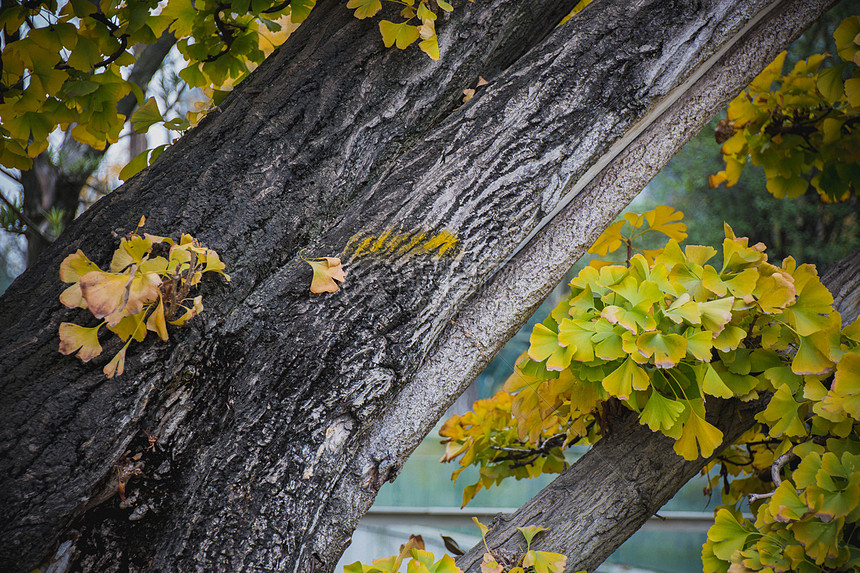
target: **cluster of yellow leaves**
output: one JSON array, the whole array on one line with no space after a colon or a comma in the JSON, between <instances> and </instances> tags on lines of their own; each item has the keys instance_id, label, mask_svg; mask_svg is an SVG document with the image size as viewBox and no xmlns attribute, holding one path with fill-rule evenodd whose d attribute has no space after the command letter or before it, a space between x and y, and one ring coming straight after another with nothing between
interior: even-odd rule
<instances>
[{"instance_id":1,"label":"cluster of yellow leaves","mask_svg":"<svg viewBox=\"0 0 860 573\"><path fill-rule=\"evenodd\" d=\"M567 562L567 557L561 554L550 552L531 550L530 545L534 537L539 533L549 529L535 525L516 528L526 540L526 551L510 561L501 555L493 552L486 543L486 534L491 530L473 517L473 521L480 529L486 552L483 556L481 567L482 573L526 573L527 569L531 573L562 573Z\"/></svg>"},{"instance_id":2,"label":"cluster of yellow leaves","mask_svg":"<svg viewBox=\"0 0 860 573\"><path fill-rule=\"evenodd\" d=\"M344 566L344 573L397 573L405 559L410 559L407 567L408 573L462 573L456 565L453 558L447 554L437 561L433 553L426 551L424 543L420 536L412 535L406 544L401 545L399 554L388 557L373 560L371 565L364 564L359 561Z\"/></svg>"},{"instance_id":3,"label":"cluster of yellow leaves","mask_svg":"<svg viewBox=\"0 0 860 573\"><path fill-rule=\"evenodd\" d=\"M825 202L842 201L859 192L860 170L860 63L860 16L852 16L841 23L834 35L841 61L828 55L816 55L797 63L790 73L781 76L786 52L781 53L728 107L727 118L721 122L716 135L726 163L725 170L710 177L709 183L712 188L724 183L729 187L736 184L747 161L764 168L768 191L778 198L797 198L813 187Z\"/></svg>"},{"instance_id":4,"label":"cluster of yellow leaves","mask_svg":"<svg viewBox=\"0 0 860 573\"><path fill-rule=\"evenodd\" d=\"M202 246L190 235L184 234L178 243L169 238L145 234L141 237L136 231L121 240L120 247L115 251L108 271L103 271L80 250L64 259L60 268L60 280L71 285L60 294L60 302L70 308L88 309L96 319L104 319L97 325L89 328L65 321L59 326L60 352L67 355L76 352L81 361L86 362L101 354L102 350L98 335L102 325L115 334L126 344L103 369L108 378L123 373L126 351L132 339L142 343L148 331L154 332L164 341L168 341L167 324L182 326L203 310L202 297L186 298L191 288L199 283L205 272L221 273L229 282L229 276L223 273L225 266L215 251ZM164 252L166 256L154 255L153 250ZM142 216L138 229L146 221Z\"/></svg>"},{"instance_id":5,"label":"cluster of yellow leaves","mask_svg":"<svg viewBox=\"0 0 860 573\"><path fill-rule=\"evenodd\" d=\"M856 571L860 566L860 542L855 533L860 522L860 323L855 322L842 330L841 353L832 376L791 376L784 372L773 378L779 384L767 408L756 417L759 423L710 466L721 462L724 482L723 505L716 510L716 519L703 550L703 561L707 573L724 573L729 570L750 571ZM800 460L783 466L784 480L778 485L762 478L781 455ZM754 522L745 519L739 510L744 497L753 492L767 492L749 504L756 517ZM710 482L715 488L722 477L717 476ZM729 485L728 475L736 477Z\"/></svg>"},{"instance_id":6,"label":"cluster of yellow leaves","mask_svg":"<svg viewBox=\"0 0 860 573\"><path fill-rule=\"evenodd\" d=\"M725 481L724 502L703 552L707 572L778 571L856 570L860 565L860 539L853 535L860 513L860 322L843 327L830 294L819 280L814 267L786 258L779 267L768 262L764 244L751 245L726 225L721 265L708 264L719 253L710 246L680 246L676 238L686 234L680 214L664 207L642 215L630 214L607 229L591 250L603 256L617 250L622 253L623 265L596 261L570 282L571 292L532 333L529 350L497 396L475 403L474 411L448 419L441 431L447 445L443 462L461 458L454 479L467 464L479 466L479 480L464 491L464 503L477 491L510 476L525 477L563 468L563 446L596 442L609 405L637 411L641 423L674 439L674 450L687 460L711 456L723 443L723 433L706 420L705 404L712 397L753 400L765 393L773 396L767 408L756 416L758 424L708 466L723 468L710 487ZM739 504L747 494L772 490L773 484L761 480L778 457L790 451L801 460L769 500L755 502L756 523L742 521ZM662 249L643 250L633 243L653 230L670 239Z\"/></svg>"},{"instance_id":7,"label":"cluster of yellow leaves","mask_svg":"<svg viewBox=\"0 0 860 573\"><path fill-rule=\"evenodd\" d=\"M532 333L527 359L520 360L503 390L513 394L508 420L500 416L487 424L475 410L475 419L453 418L442 428L449 447L446 461L464 453L464 463L487 462L481 473L494 477L514 475L504 457L487 452L492 446L482 441L481 428L491 428L496 447L512 443L510 430L516 426L516 440L539 450L547 435L565 432L565 444L594 440L596 415L601 404L611 398L640 413L640 422L675 439L675 450L687 460L710 455L722 441L722 433L704 419L706 396L754 398L762 391L775 391L784 377L824 377L831 373L839 357L839 316L831 310L832 298L809 265L798 266L788 257L780 268L767 262L763 244L750 246L746 238L738 238L727 225L720 271L707 263L718 253L714 248L691 245L682 250L673 237L664 248L635 254L623 265L598 263L585 269L571 283L571 294ZM668 237L684 235L678 213L663 207L640 216L630 215L599 238L592 250L605 254L620 247L632 253L631 237L645 235L642 224ZM793 344L799 349L790 362L785 351ZM497 409L503 402L497 398L483 410ZM619 234L626 223L633 229L630 237Z\"/></svg>"},{"instance_id":8,"label":"cluster of yellow leaves","mask_svg":"<svg viewBox=\"0 0 860 573\"><path fill-rule=\"evenodd\" d=\"M404 49L420 38L419 48L434 60L439 60L439 48L435 25L437 15L432 8L434 4L440 9L450 13L454 8L444 0L413 0L391 0L395 3L402 5L400 16L406 20L397 23L387 20L381 20L379 24L380 31L385 46L389 48L395 46L399 49ZM355 18L363 19L375 16L382 8L381 0L349 0L347 7L354 10Z\"/></svg>"},{"instance_id":9,"label":"cluster of yellow leaves","mask_svg":"<svg viewBox=\"0 0 860 573\"><path fill-rule=\"evenodd\" d=\"M527 543L526 551L510 563L489 549L485 538L490 529L473 517L474 522L480 530L486 550L481 567L482 573L527 573L563 573L568 557L557 553L531 550L530 545L535 535L548 529L542 527L532 526L517 528L525 538ZM405 559L411 558L407 566L408 573L461 573L453 558L447 554L437 561L432 553L425 551L425 546L421 536L412 535L406 544L401 545L399 554L373 560L371 566L358 561L344 566L344 573L397 573Z\"/></svg>"}]
</instances>

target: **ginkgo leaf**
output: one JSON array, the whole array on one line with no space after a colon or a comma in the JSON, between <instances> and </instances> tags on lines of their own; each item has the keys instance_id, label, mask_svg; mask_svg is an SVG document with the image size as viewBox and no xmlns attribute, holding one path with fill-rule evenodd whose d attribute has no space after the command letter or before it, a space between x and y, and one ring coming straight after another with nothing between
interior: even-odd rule
<instances>
[{"instance_id":1,"label":"ginkgo leaf","mask_svg":"<svg viewBox=\"0 0 860 573\"><path fill-rule=\"evenodd\" d=\"M123 167L118 175L118 178L123 181L127 181L132 177L144 169L149 165L148 159L151 151L147 149L137 155Z\"/></svg>"},{"instance_id":2,"label":"ginkgo leaf","mask_svg":"<svg viewBox=\"0 0 860 573\"><path fill-rule=\"evenodd\" d=\"M749 537L757 534L747 530L727 508L719 508L716 514L714 523L708 531L708 539L713 542L712 549L716 557L725 561L730 561L733 554L743 549Z\"/></svg>"},{"instance_id":3,"label":"ginkgo leaf","mask_svg":"<svg viewBox=\"0 0 860 573\"><path fill-rule=\"evenodd\" d=\"M712 336L716 338L733 316L731 311L734 300L732 296L711 301L699 303L698 304L701 315L701 323L703 328L712 332Z\"/></svg>"},{"instance_id":4,"label":"ginkgo leaf","mask_svg":"<svg viewBox=\"0 0 860 573\"><path fill-rule=\"evenodd\" d=\"M797 374L817 375L829 373L833 369L834 363L831 359L829 350L830 346L830 342L825 332L816 332L809 336L800 336L798 349L791 366L793 372Z\"/></svg>"},{"instance_id":5,"label":"ginkgo leaf","mask_svg":"<svg viewBox=\"0 0 860 573\"><path fill-rule=\"evenodd\" d=\"M135 132L140 133L146 133L152 125L163 122L164 120L159 110L155 97L151 97L133 113L130 121Z\"/></svg>"},{"instance_id":6,"label":"ginkgo leaf","mask_svg":"<svg viewBox=\"0 0 860 573\"><path fill-rule=\"evenodd\" d=\"M389 48L396 44L397 49L404 49L418 39L419 35L417 27L408 23L408 21L397 24L387 20L382 20L379 24L380 31L382 36L385 47Z\"/></svg>"},{"instance_id":7,"label":"ginkgo leaf","mask_svg":"<svg viewBox=\"0 0 860 573\"><path fill-rule=\"evenodd\" d=\"M740 327L732 325L727 325L712 341L714 348L726 352L736 349L747 335L747 331Z\"/></svg>"},{"instance_id":8,"label":"ginkgo leaf","mask_svg":"<svg viewBox=\"0 0 860 573\"><path fill-rule=\"evenodd\" d=\"M684 411L686 407L682 402L664 397L654 388L640 416L640 420L646 424L653 431L665 431L671 429Z\"/></svg>"},{"instance_id":9,"label":"ginkgo leaf","mask_svg":"<svg viewBox=\"0 0 860 573\"><path fill-rule=\"evenodd\" d=\"M158 273L141 271L134 274L128 286L128 296L125 305L125 311L131 314L136 314L142 311L144 305L151 303L158 299L160 295L159 287L162 282L161 278ZM143 265L137 268L142 269Z\"/></svg>"},{"instance_id":10,"label":"ginkgo leaf","mask_svg":"<svg viewBox=\"0 0 860 573\"><path fill-rule=\"evenodd\" d=\"M291 0L290 5L290 18L291 22L298 24L304 21L308 16L315 5L316 0Z\"/></svg>"},{"instance_id":11,"label":"ginkgo leaf","mask_svg":"<svg viewBox=\"0 0 860 573\"><path fill-rule=\"evenodd\" d=\"M110 267L111 273L119 273L123 271L132 264L141 263L146 255L150 252L153 243L151 239L132 234L132 238L123 238L118 249L114 253Z\"/></svg>"},{"instance_id":12,"label":"ginkgo leaf","mask_svg":"<svg viewBox=\"0 0 860 573\"><path fill-rule=\"evenodd\" d=\"M350 0L347 4L347 8L355 10L354 16L359 19L364 19L375 15L382 9L381 0Z\"/></svg>"},{"instance_id":13,"label":"ginkgo leaf","mask_svg":"<svg viewBox=\"0 0 860 573\"><path fill-rule=\"evenodd\" d=\"M796 402L788 385L781 385L774 394L766 409L756 415L756 420L770 424L770 435L775 436L787 435L792 436L802 436L807 434L807 429L799 413L802 404Z\"/></svg>"},{"instance_id":14,"label":"ginkgo leaf","mask_svg":"<svg viewBox=\"0 0 860 573\"><path fill-rule=\"evenodd\" d=\"M628 400L633 389L644 390L648 388L650 384L650 379L646 371L638 366L629 356L622 364L603 380L603 388L610 394L617 397L622 400Z\"/></svg>"},{"instance_id":15,"label":"ginkgo leaf","mask_svg":"<svg viewBox=\"0 0 860 573\"><path fill-rule=\"evenodd\" d=\"M723 433L717 428L699 416L691 410L689 420L684 424L682 436L675 442L674 447L675 452L690 462L698 459L700 450L703 458L710 457L716 448L722 443ZM695 446L698 442L698 450Z\"/></svg>"},{"instance_id":16,"label":"ginkgo leaf","mask_svg":"<svg viewBox=\"0 0 860 573\"><path fill-rule=\"evenodd\" d=\"M674 301L667 309L662 312L665 316L677 324L681 324L684 320L689 324L701 324L701 313L697 303L693 301L688 293L684 293Z\"/></svg>"},{"instance_id":17,"label":"ginkgo leaf","mask_svg":"<svg viewBox=\"0 0 860 573\"><path fill-rule=\"evenodd\" d=\"M501 573L504 571L504 567L496 562L496 560L488 553L484 553L482 561L480 568L482 573Z\"/></svg>"},{"instance_id":18,"label":"ginkgo leaf","mask_svg":"<svg viewBox=\"0 0 860 573\"><path fill-rule=\"evenodd\" d=\"M168 337L166 325L164 308L162 299L159 297L158 301L155 305L154 311L150 314L146 325L148 330L156 333L163 341L167 341Z\"/></svg>"},{"instance_id":19,"label":"ginkgo leaf","mask_svg":"<svg viewBox=\"0 0 860 573\"><path fill-rule=\"evenodd\" d=\"M701 330L687 329L683 335L687 341L687 354L700 361L706 362L710 362L712 356L713 340L711 333L709 331Z\"/></svg>"},{"instance_id":20,"label":"ginkgo leaf","mask_svg":"<svg viewBox=\"0 0 860 573\"><path fill-rule=\"evenodd\" d=\"M575 321L565 318L559 325L558 339L558 344L571 348L573 351L572 358L581 362L591 362L594 358L594 346L592 340L594 333L593 327L591 322L585 322Z\"/></svg>"},{"instance_id":21,"label":"ginkgo leaf","mask_svg":"<svg viewBox=\"0 0 860 573\"><path fill-rule=\"evenodd\" d=\"M432 60L439 61L439 50L438 39L434 32L434 34L426 39L422 40L419 44L419 48L429 56Z\"/></svg>"},{"instance_id":22,"label":"ginkgo leaf","mask_svg":"<svg viewBox=\"0 0 860 573\"><path fill-rule=\"evenodd\" d=\"M597 254L601 256L605 256L609 253L617 250L625 239L621 234L621 230L627 221L621 220L610 225L604 230L592 246L588 250L589 253Z\"/></svg>"},{"instance_id":23,"label":"ginkgo leaf","mask_svg":"<svg viewBox=\"0 0 860 573\"><path fill-rule=\"evenodd\" d=\"M486 534L490 531L490 528L486 526L479 521L478 521L477 517L472 517L472 520L479 529L483 538L485 538Z\"/></svg>"},{"instance_id":24,"label":"ginkgo leaf","mask_svg":"<svg viewBox=\"0 0 860 573\"><path fill-rule=\"evenodd\" d=\"M530 344L528 354L529 358L537 362L541 362L545 360L559 348L558 333L551 330L541 323L535 324L530 339Z\"/></svg>"},{"instance_id":25,"label":"ginkgo leaf","mask_svg":"<svg viewBox=\"0 0 860 573\"><path fill-rule=\"evenodd\" d=\"M113 313L125 305L128 295L128 287L131 277L124 273L111 273L99 271L91 271L82 277L80 282L82 294L90 310L96 318L103 318Z\"/></svg>"},{"instance_id":26,"label":"ginkgo leaf","mask_svg":"<svg viewBox=\"0 0 860 573\"><path fill-rule=\"evenodd\" d=\"M657 368L672 368L686 356L687 341L684 337L677 334L664 334L660 332L645 332L638 337L637 342L637 346L640 352L645 356L653 358L654 364Z\"/></svg>"},{"instance_id":27,"label":"ginkgo leaf","mask_svg":"<svg viewBox=\"0 0 860 573\"><path fill-rule=\"evenodd\" d=\"M643 214L648 222L651 230L659 232L670 238L680 242L687 237L686 229L686 225L680 221L684 216L683 212L677 211L671 207L661 205L650 211Z\"/></svg>"},{"instance_id":28,"label":"ginkgo leaf","mask_svg":"<svg viewBox=\"0 0 860 573\"><path fill-rule=\"evenodd\" d=\"M100 271L100 268L86 257L79 248L76 252L66 257L61 264L60 269L60 280L66 283L75 283L79 282L81 277L91 271Z\"/></svg>"},{"instance_id":29,"label":"ginkgo leaf","mask_svg":"<svg viewBox=\"0 0 860 573\"><path fill-rule=\"evenodd\" d=\"M144 320L145 317L143 313L132 315L126 315L115 325L107 325L108 329L117 334L124 343L130 338L128 337L133 337L136 341L141 342L145 339L147 329Z\"/></svg>"},{"instance_id":30,"label":"ginkgo leaf","mask_svg":"<svg viewBox=\"0 0 860 573\"><path fill-rule=\"evenodd\" d=\"M178 326L183 326L187 321L201 313L203 311L202 296L198 296L193 299L193 304L191 308L184 307L186 312L176 319L170 321L170 324Z\"/></svg>"},{"instance_id":31,"label":"ginkgo leaf","mask_svg":"<svg viewBox=\"0 0 860 573\"><path fill-rule=\"evenodd\" d=\"M770 91L771 86L781 74L787 53L784 49L762 72L758 74L750 84L751 89L758 92L765 92Z\"/></svg>"},{"instance_id":32,"label":"ginkgo leaf","mask_svg":"<svg viewBox=\"0 0 860 573\"><path fill-rule=\"evenodd\" d=\"M83 327L73 323L64 322L59 325L59 335L60 339L59 352L65 355L78 351L77 355L83 362L87 362L101 353L102 349L98 339L98 331L101 325L94 327Z\"/></svg>"},{"instance_id":33,"label":"ginkgo leaf","mask_svg":"<svg viewBox=\"0 0 860 573\"><path fill-rule=\"evenodd\" d=\"M117 375L121 375L124 371L125 358L127 347L125 345L103 369L103 373L110 379Z\"/></svg>"},{"instance_id":34,"label":"ginkgo leaf","mask_svg":"<svg viewBox=\"0 0 860 573\"><path fill-rule=\"evenodd\" d=\"M526 539L527 547L529 546L532 540L539 532L544 531L548 531L548 528L532 525L533 526L520 527L516 528L523 536ZM524 566L529 566L524 561Z\"/></svg>"},{"instance_id":35,"label":"ginkgo leaf","mask_svg":"<svg viewBox=\"0 0 860 573\"><path fill-rule=\"evenodd\" d=\"M76 252L66 257L61 264L60 271L60 279L64 282L73 284L62 292L59 298L61 303L70 308L88 308L86 301L83 296L79 282L82 276L93 271L100 271L99 267L89 260L79 248Z\"/></svg>"},{"instance_id":36,"label":"ginkgo leaf","mask_svg":"<svg viewBox=\"0 0 860 573\"><path fill-rule=\"evenodd\" d=\"M345 276L340 259L333 257L323 257L318 259L304 260L313 268L313 279L309 290L314 293L320 293L327 292L332 293L338 291L338 284L334 281L345 282Z\"/></svg>"},{"instance_id":37,"label":"ginkgo leaf","mask_svg":"<svg viewBox=\"0 0 860 573\"><path fill-rule=\"evenodd\" d=\"M532 551L527 552L523 560L523 567L533 567L536 573L562 573L567 563L567 557L562 554L542 551Z\"/></svg>"}]
</instances>

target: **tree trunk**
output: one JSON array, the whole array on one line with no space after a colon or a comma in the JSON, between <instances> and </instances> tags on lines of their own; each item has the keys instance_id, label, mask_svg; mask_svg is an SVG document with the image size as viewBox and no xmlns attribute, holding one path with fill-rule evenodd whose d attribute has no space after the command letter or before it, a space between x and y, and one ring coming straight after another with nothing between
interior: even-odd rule
<instances>
[{"instance_id":1,"label":"tree trunk","mask_svg":"<svg viewBox=\"0 0 860 573\"><path fill-rule=\"evenodd\" d=\"M385 51L375 22L355 20L339 1L320 2L306 22L208 118L143 172L81 216L0 299L0 367L4 400L0 409L0 568L27 571L57 547L83 570L227 570L330 571L382 483L395 477L412 448L517 324L555 276L557 261L541 270L546 244L571 210L587 204L588 216L574 226L575 243L552 248L576 256L671 153L831 2L802 0L600 0L542 41L575 1L485 1L460 7L438 25L442 58L436 64L417 51ZM56 353L58 324L86 315L59 308L59 261L79 247L98 263L105 263L118 235L133 228L143 213L151 234L191 233L222 254L233 281L206 281L202 289L207 310L188 327L171 333L171 342L133 345L122 377L106 381L100 369L118 347L107 341L105 357L86 364ZM537 267L526 299L496 301L498 326L474 332L463 323L520 261ZM339 256L344 259L348 280L336 294L309 294L310 271L300 257ZM672 109L682 123L655 135L654 155L628 155ZM622 194L594 184L639 162L647 163ZM114 496L118 469L129 463L140 452L141 475L130 480L125 504ZM714 73L724 79L679 112L680 96ZM461 106L462 89L474 86L479 75L491 82ZM479 353L451 347L459 338Z\"/></svg>"}]
</instances>

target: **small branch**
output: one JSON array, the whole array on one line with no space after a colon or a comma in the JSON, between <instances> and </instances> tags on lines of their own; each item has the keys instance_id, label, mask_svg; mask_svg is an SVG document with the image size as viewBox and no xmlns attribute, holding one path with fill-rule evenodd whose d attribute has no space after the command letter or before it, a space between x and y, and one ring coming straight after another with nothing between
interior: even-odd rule
<instances>
[{"instance_id":1,"label":"small branch","mask_svg":"<svg viewBox=\"0 0 860 573\"><path fill-rule=\"evenodd\" d=\"M775 485L775 489L779 487L783 481L781 477L781 471L784 466L794 455L793 448L777 458L771 467L771 475ZM775 491L764 494L750 494L749 499L750 503L763 499L769 498L774 495Z\"/></svg>"},{"instance_id":2,"label":"small branch","mask_svg":"<svg viewBox=\"0 0 860 573\"><path fill-rule=\"evenodd\" d=\"M0 192L0 200L7 205L8 208L22 221L27 225L28 230L29 230L36 234L49 244L51 242L41 231L38 226L34 223L19 209Z\"/></svg>"},{"instance_id":3,"label":"small branch","mask_svg":"<svg viewBox=\"0 0 860 573\"><path fill-rule=\"evenodd\" d=\"M540 456L548 453L554 448L562 445L567 434L561 433L553 436L544 441L542 445L536 448L515 448L496 446L491 446L491 449L508 454L495 461L514 461L518 464L513 467L518 467L521 465L527 465L532 462ZM530 459L523 464L523 459Z\"/></svg>"},{"instance_id":4,"label":"small branch","mask_svg":"<svg viewBox=\"0 0 860 573\"><path fill-rule=\"evenodd\" d=\"M265 10L261 13L268 14L277 13L285 8L291 4L291 0L286 0L280 4L276 5Z\"/></svg>"}]
</instances>

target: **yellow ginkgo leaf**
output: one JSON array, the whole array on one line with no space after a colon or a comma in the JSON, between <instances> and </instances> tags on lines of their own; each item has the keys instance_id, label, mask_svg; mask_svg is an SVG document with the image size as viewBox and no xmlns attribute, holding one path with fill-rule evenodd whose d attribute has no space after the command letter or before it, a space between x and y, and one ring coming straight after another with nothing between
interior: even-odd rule
<instances>
[{"instance_id":1,"label":"yellow ginkgo leaf","mask_svg":"<svg viewBox=\"0 0 860 573\"><path fill-rule=\"evenodd\" d=\"M721 443L723 438L723 433L717 428L691 411L688 421L684 424L682 436L675 442L674 449L677 454L689 461L697 460L700 451L703 458L708 458ZM698 451L695 445L698 441Z\"/></svg>"},{"instance_id":2,"label":"yellow ginkgo leaf","mask_svg":"<svg viewBox=\"0 0 860 573\"><path fill-rule=\"evenodd\" d=\"M110 267L111 272L118 273L124 270L132 264L141 263L146 255L151 249L153 244L151 239L135 235L128 239L124 237L121 241L120 246L114 253Z\"/></svg>"},{"instance_id":3,"label":"yellow ginkgo leaf","mask_svg":"<svg viewBox=\"0 0 860 573\"><path fill-rule=\"evenodd\" d=\"M103 369L103 373L109 378L112 378L116 375L121 375L124 371L125 354L128 346L124 346Z\"/></svg>"},{"instance_id":4,"label":"yellow ginkgo leaf","mask_svg":"<svg viewBox=\"0 0 860 573\"><path fill-rule=\"evenodd\" d=\"M661 205L650 211L643 214L649 225L651 231L657 231L664 234L671 239L678 241L684 240L687 236L685 223L680 222L684 216L683 212L677 211L671 207Z\"/></svg>"},{"instance_id":5,"label":"yellow ginkgo leaf","mask_svg":"<svg viewBox=\"0 0 860 573\"><path fill-rule=\"evenodd\" d=\"M164 341L168 340L163 302L160 296L154 310L149 317L146 325L148 330L154 332Z\"/></svg>"},{"instance_id":6,"label":"yellow ginkgo leaf","mask_svg":"<svg viewBox=\"0 0 860 573\"><path fill-rule=\"evenodd\" d=\"M318 259L304 260L313 268L313 277L310 289L312 293L335 292L339 289L336 281L343 283L345 280L345 273L342 268L342 264L340 259L335 257L323 257Z\"/></svg>"},{"instance_id":7,"label":"yellow ginkgo leaf","mask_svg":"<svg viewBox=\"0 0 860 573\"><path fill-rule=\"evenodd\" d=\"M619 248L624 240L621 230L627 221L621 220L610 225L603 232L589 249L588 252L602 256L606 256L608 253L613 252Z\"/></svg>"},{"instance_id":8,"label":"yellow ginkgo leaf","mask_svg":"<svg viewBox=\"0 0 860 573\"><path fill-rule=\"evenodd\" d=\"M130 281L129 275L122 273L111 273L99 271L92 271L83 276L80 281L82 296L86 300L88 307L96 318L103 318L110 315L124 306L127 299L128 292L127 288Z\"/></svg>"},{"instance_id":9,"label":"yellow ginkgo leaf","mask_svg":"<svg viewBox=\"0 0 860 573\"><path fill-rule=\"evenodd\" d=\"M389 48L396 44L397 49L404 49L418 39L419 35L418 27L408 23L408 21L397 24L387 20L382 20L379 24L380 31L386 48Z\"/></svg>"},{"instance_id":10,"label":"yellow ginkgo leaf","mask_svg":"<svg viewBox=\"0 0 860 573\"><path fill-rule=\"evenodd\" d=\"M354 15L357 19L364 19L375 15L382 9L381 0L349 0L346 8L355 10Z\"/></svg>"},{"instance_id":11,"label":"yellow ginkgo leaf","mask_svg":"<svg viewBox=\"0 0 860 573\"><path fill-rule=\"evenodd\" d=\"M145 304L153 303L160 295L159 287L162 281L159 275L154 272L138 272L134 274L128 288L128 298L126 303L125 310L130 314L136 314L140 312Z\"/></svg>"},{"instance_id":12,"label":"yellow ginkgo leaf","mask_svg":"<svg viewBox=\"0 0 860 573\"><path fill-rule=\"evenodd\" d=\"M181 307L186 309L186 312L177 319L170 321L170 324L178 326L182 326L189 320L199 314L203 311L202 296L198 296L193 299L193 308Z\"/></svg>"},{"instance_id":13,"label":"yellow ginkgo leaf","mask_svg":"<svg viewBox=\"0 0 860 573\"><path fill-rule=\"evenodd\" d=\"M77 355L83 362L87 362L101 353L102 349L98 340L98 331L101 325L89 328L80 326L76 324L64 322L60 324L59 331L60 341L59 352L65 355L78 351Z\"/></svg>"}]
</instances>

